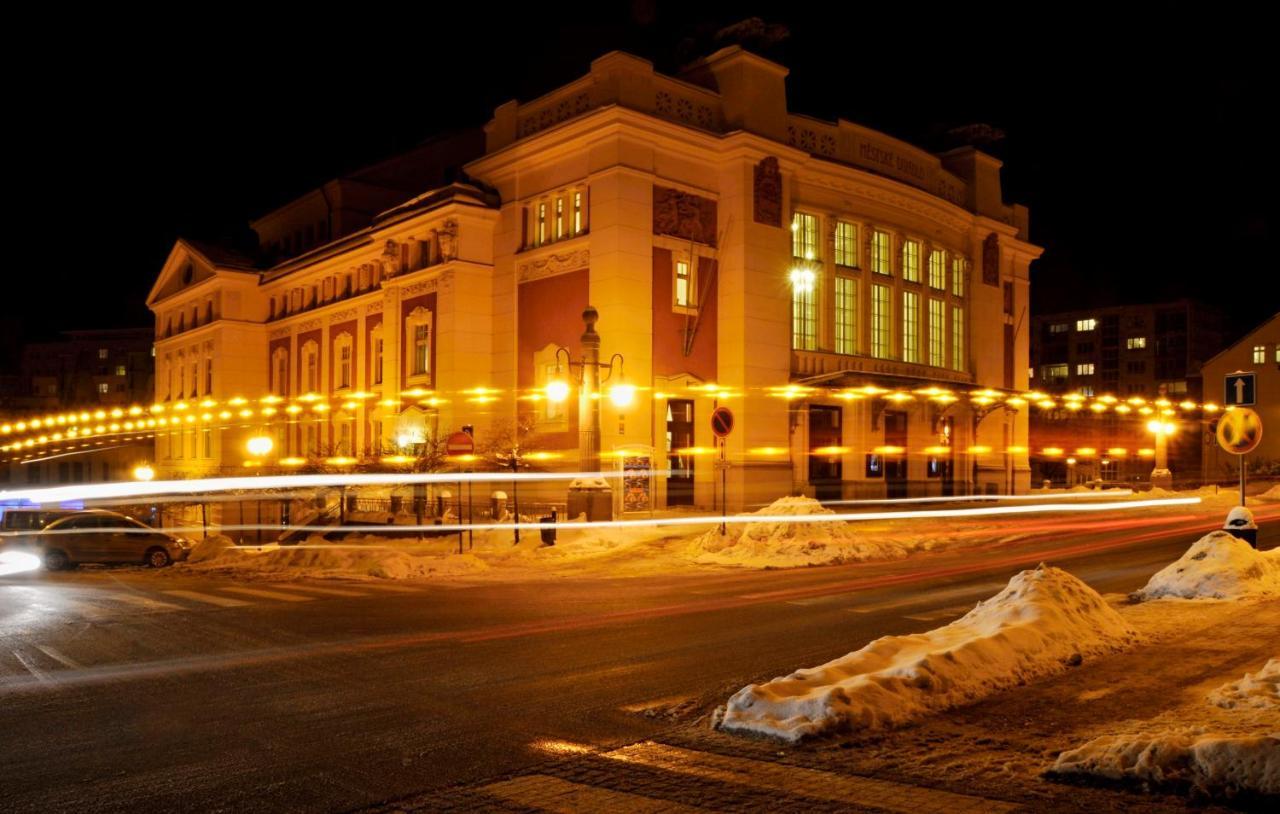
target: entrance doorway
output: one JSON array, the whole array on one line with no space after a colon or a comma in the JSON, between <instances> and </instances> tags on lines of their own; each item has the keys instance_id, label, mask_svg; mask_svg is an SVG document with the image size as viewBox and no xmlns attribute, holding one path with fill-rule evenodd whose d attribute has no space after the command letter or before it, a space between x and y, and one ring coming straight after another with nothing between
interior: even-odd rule
<instances>
[{"instance_id":1,"label":"entrance doorway","mask_svg":"<svg viewBox=\"0 0 1280 814\"><path fill-rule=\"evenodd\" d=\"M815 490L818 501L843 499L842 454L833 450L842 446L841 417L841 407L810 405L808 410L809 420L809 433L808 480Z\"/></svg>"},{"instance_id":2,"label":"entrance doorway","mask_svg":"<svg viewBox=\"0 0 1280 814\"><path fill-rule=\"evenodd\" d=\"M886 451L884 466L885 472L887 498L906 497L908 492L907 467L907 458L906 451L908 447L907 422L907 412L886 410L883 415L885 434L885 445L893 451Z\"/></svg>"},{"instance_id":3,"label":"entrance doorway","mask_svg":"<svg viewBox=\"0 0 1280 814\"><path fill-rule=\"evenodd\" d=\"M694 456L682 451L694 447L694 405L692 400L671 399L667 401L666 424L666 444L667 468L671 471L667 478L666 506L692 506L694 502Z\"/></svg>"}]
</instances>

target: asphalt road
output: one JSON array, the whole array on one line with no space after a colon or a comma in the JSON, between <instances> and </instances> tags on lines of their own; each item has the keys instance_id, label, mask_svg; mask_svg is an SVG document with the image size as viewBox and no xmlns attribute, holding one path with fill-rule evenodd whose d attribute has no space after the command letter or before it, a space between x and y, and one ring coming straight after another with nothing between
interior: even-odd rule
<instances>
[{"instance_id":1,"label":"asphalt road","mask_svg":"<svg viewBox=\"0 0 1280 814\"><path fill-rule=\"evenodd\" d=\"M230 581L127 569L87 569L65 574L29 573L0 578L0 811L341 811L534 765L566 743L613 747L658 733L667 723L644 709L707 708L744 684L837 657L881 635L932 629L1000 589L1014 571L1043 560L1064 566L1103 592L1132 591L1204 533L1205 518L1136 518L1131 513L1115 518L1036 517L1007 524L1036 532L1031 539L887 563L779 571L717 572L625 579L580 579L477 585ZM1262 530L1262 547L1280 546L1280 520L1273 510Z\"/></svg>"}]
</instances>

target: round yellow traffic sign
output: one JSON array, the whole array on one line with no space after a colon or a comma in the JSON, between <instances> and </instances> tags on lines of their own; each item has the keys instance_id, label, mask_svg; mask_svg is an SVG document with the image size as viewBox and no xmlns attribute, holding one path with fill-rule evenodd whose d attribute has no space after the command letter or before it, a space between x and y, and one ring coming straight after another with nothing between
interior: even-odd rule
<instances>
[{"instance_id":1,"label":"round yellow traffic sign","mask_svg":"<svg viewBox=\"0 0 1280 814\"><path fill-rule=\"evenodd\" d=\"M1263 430L1260 416L1252 409L1237 407L1226 411L1219 420L1216 433L1219 444L1227 452L1238 455L1244 455L1256 448L1261 440Z\"/></svg>"}]
</instances>

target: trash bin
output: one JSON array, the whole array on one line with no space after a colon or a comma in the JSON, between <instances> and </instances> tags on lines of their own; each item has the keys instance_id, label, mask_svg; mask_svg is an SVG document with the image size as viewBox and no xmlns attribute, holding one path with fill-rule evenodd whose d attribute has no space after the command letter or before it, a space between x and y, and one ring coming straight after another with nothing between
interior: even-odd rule
<instances>
[{"instance_id":1,"label":"trash bin","mask_svg":"<svg viewBox=\"0 0 1280 814\"><path fill-rule=\"evenodd\" d=\"M502 491L493 491L491 494L491 505L490 510L492 519L496 522L501 521L505 511L506 503L508 498L506 493Z\"/></svg>"},{"instance_id":2,"label":"trash bin","mask_svg":"<svg viewBox=\"0 0 1280 814\"><path fill-rule=\"evenodd\" d=\"M541 541L544 546L553 546L556 540L557 530L554 526L550 527L545 527L540 529ZM541 524L555 524L557 521L557 512L553 509L552 514L547 516L542 516L537 520Z\"/></svg>"},{"instance_id":3,"label":"trash bin","mask_svg":"<svg viewBox=\"0 0 1280 814\"><path fill-rule=\"evenodd\" d=\"M602 479L577 479L571 482L567 497L567 515L571 520L584 515L589 522L608 521L613 519L613 494L610 485Z\"/></svg>"},{"instance_id":4,"label":"trash bin","mask_svg":"<svg viewBox=\"0 0 1280 814\"><path fill-rule=\"evenodd\" d=\"M1231 509L1222 529L1250 544L1253 548L1257 549L1257 526L1252 513L1249 509L1243 506L1238 506Z\"/></svg>"},{"instance_id":5,"label":"trash bin","mask_svg":"<svg viewBox=\"0 0 1280 814\"><path fill-rule=\"evenodd\" d=\"M438 519L442 519L448 510L448 504L452 497L452 493L448 490L443 489L436 493L436 508L435 515Z\"/></svg>"}]
</instances>

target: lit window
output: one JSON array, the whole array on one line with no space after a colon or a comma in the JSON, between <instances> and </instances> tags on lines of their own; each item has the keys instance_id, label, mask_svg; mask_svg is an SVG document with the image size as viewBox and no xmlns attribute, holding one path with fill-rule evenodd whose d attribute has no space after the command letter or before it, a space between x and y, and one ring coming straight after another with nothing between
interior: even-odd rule
<instances>
[{"instance_id":1,"label":"lit window","mask_svg":"<svg viewBox=\"0 0 1280 814\"><path fill-rule=\"evenodd\" d=\"M555 200L555 236L557 240L561 239L564 235L564 202L563 198L557 197Z\"/></svg>"},{"instance_id":2,"label":"lit window","mask_svg":"<svg viewBox=\"0 0 1280 814\"><path fill-rule=\"evenodd\" d=\"M1275 345L1275 362L1280 365L1280 344Z\"/></svg>"},{"instance_id":3,"label":"lit window","mask_svg":"<svg viewBox=\"0 0 1280 814\"><path fill-rule=\"evenodd\" d=\"M888 286L880 285L872 285L871 332L871 354L877 358L888 358L890 353L890 290Z\"/></svg>"},{"instance_id":4,"label":"lit window","mask_svg":"<svg viewBox=\"0 0 1280 814\"><path fill-rule=\"evenodd\" d=\"M936 367L945 367L945 306L943 300L930 298L929 303L928 326L929 358L929 365Z\"/></svg>"},{"instance_id":5,"label":"lit window","mask_svg":"<svg viewBox=\"0 0 1280 814\"><path fill-rule=\"evenodd\" d=\"M1069 329L1069 323L1054 323L1049 326L1049 333L1053 334L1066 333Z\"/></svg>"},{"instance_id":6,"label":"lit window","mask_svg":"<svg viewBox=\"0 0 1280 814\"><path fill-rule=\"evenodd\" d=\"M913 292L903 290L902 295L903 316L902 329L902 358L904 362L919 363L919 295Z\"/></svg>"},{"instance_id":7,"label":"lit window","mask_svg":"<svg viewBox=\"0 0 1280 814\"><path fill-rule=\"evenodd\" d=\"M966 258L953 255L952 262L952 295L958 297L964 297L966 288L966 280L968 272L968 262Z\"/></svg>"},{"instance_id":8,"label":"lit window","mask_svg":"<svg viewBox=\"0 0 1280 814\"><path fill-rule=\"evenodd\" d=\"M1089 375L1093 375L1095 366L1094 363L1079 363L1076 367L1076 375L1084 376Z\"/></svg>"},{"instance_id":9,"label":"lit window","mask_svg":"<svg viewBox=\"0 0 1280 814\"><path fill-rule=\"evenodd\" d=\"M1059 379L1065 379L1069 373L1068 364L1062 364L1045 365L1043 368L1043 377L1045 381L1049 381Z\"/></svg>"},{"instance_id":10,"label":"lit window","mask_svg":"<svg viewBox=\"0 0 1280 814\"><path fill-rule=\"evenodd\" d=\"M1080 389L1081 394L1087 397L1092 397L1095 395L1093 386L1082 386Z\"/></svg>"},{"instance_id":11,"label":"lit window","mask_svg":"<svg viewBox=\"0 0 1280 814\"><path fill-rule=\"evenodd\" d=\"M908 240L903 243L902 262L902 276L905 281L920 282L920 270L921 248L919 241Z\"/></svg>"},{"instance_id":12,"label":"lit window","mask_svg":"<svg viewBox=\"0 0 1280 814\"><path fill-rule=\"evenodd\" d=\"M679 307L692 307L692 282L689 262L684 260L677 260L674 267L675 278L675 305Z\"/></svg>"},{"instance_id":13,"label":"lit window","mask_svg":"<svg viewBox=\"0 0 1280 814\"><path fill-rule=\"evenodd\" d=\"M881 274L888 275L892 274L890 251L890 236L888 232L875 231L872 236L871 253L871 263L873 272Z\"/></svg>"},{"instance_id":14,"label":"lit window","mask_svg":"<svg viewBox=\"0 0 1280 814\"><path fill-rule=\"evenodd\" d=\"M537 228L535 245L541 245L547 242L547 206L545 202L539 202L537 209Z\"/></svg>"},{"instance_id":15,"label":"lit window","mask_svg":"<svg viewBox=\"0 0 1280 814\"><path fill-rule=\"evenodd\" d=\"M573 211L574 225L573 223L574 234L582 234L583 228L582 193L579 191L575 191L573 197Z\"/></svg>"},{"instance_id":16,"label":"lit window","mask_svg":"<svg viewBox=\"0 0 1280 814\"><path fill-rule=\"evenodd\" d=\"M963 372L966 368L965 341L965 316L963 308L958 306L952 306L952 369Z\"/></svg>"},{"instance_id":17,"label":"lit window","mask_svg":"<svg viewBox=\"0 0 1280 814\"><path fill-rule=\"evenodd\" d=\"M817 216L797 211L793 216L792 230L793 246L793 257L811 260L818 258L818 220Z\"/></svg>"},{"instance_id":18,"label":"lit window","mask_svg":"<svg viewBox=\"0 0 1280 814\"><path fill-rule=\"evenodd\" d=\"M288 395L289 390L288 383L288 351L284 348L278 348L274 354L274 391L277 395L284 396Z\"/></svg>"},{"instance_id":19,"label":"lit window","mask_svg":"<svg viewBox=\"0 0 1280 814\"><path fill-rule=\"evenodd\" d=\"M127 369L125 365L117 365L115 369L115 376L122 377L127 375Z\"/></svg>"},{"instance_id":20,"label":"lit window","mask_svg":"<svg viewBox=\"0 0 1280 814\"><path fill-rule=\"evenodd\" d=\"M1126 341L1126 345L1127 349L1141 349L1146 347L1146 337L1129 337Z\"/></svg>"},{"instance_id":21,"label":"lit window","mask_svg":"<svg viewBox=\"0 0 1280 814\"><path fill-rule=\"evenodd\" d=\"M352 372L352 345L348 342L343 344L339 348L339 375L338 388L348 388L351 386Z\"/></svg>"},{"instance_id":22,"label":"lit window","mask_svg":"<svg viewBox=\"0 0 1280 814\"><path fill-rule=\"evenodd\" d=\"M419 324L414 327L413 338L413 362L412 371L415 375L424 374L429 371L429 353L430 327L426 324Z\"/></svg>"},{"instance_id":23,"label":"lit window","mask_svg":"<svg viewBox=\"0 0 1280 814\"><path fill-rule=\"evenodd\" d=\"M383 339L378 337L373 340L372 380L374 384L381 384L383 380L383 374L382 370L383 364Z\"/></svg>"},{"instance_id":24,"label":"lit window","mask_svg":"<svg viewBox=\"0 0 1280 814\"><path fill-rule=\"evenodd\" d=\"M1093 318L1076 320L1076 332L1086 332L1095 330L1097 324L1097 320Z\"/></svg>"},{"instance_id":25,"label":"lit window","mask_svg":"<svg viewBox=\"0 0 1280 814\"><path fill-rule=\"evenodd\" d=\"M98 359L103 360L108 359L109 355L109 350L106 348L98 348Z\"/></svg>"},{"instance_id":26,"label":"lit window","mask_svg":"<svg viewBox=\"0 0 1280 814\"><path fill-rule=\"evenodd\" d=\"M835 349L838 354L853 354L857 352L857 280L849 277L837 276L835 280Z\"/></svg>"},{"instance_id":27,"label":"lit window","mask_svg":"<svg viewBox=\"0 0 1280 814\"><path fill-rule=\"evenodd\" d=\"M212 458L212 433L210 429L206 428L202 430L203 458Z\"/></svg>"},{"instance_id":28,"label":"lit window","mask_svg":"<svg viewBox=\"0 0 1280 814\"><path fill-rule=\"evenodd\" d=\"M1265 363L1265 345L1257 345L1253 347L1252 359L1253 363Z\"/></svg>"},{"instance_id":29,"label":"lit window","mask_svg":"<svg viewBox=\"0 0 1280 814\"><path fill-rule=\"evenodd\" d=\"M793 325L793 348L799 350L814 350L816 346L816 317L815 294L816 282L811 269L796 269L792 275Z\"/></svg>"},{"instance_id":30,"label":"lit window","mask_svg":"<svg viewBox=\"0 0 1280 814\"><path fill-rule=\"evenodd\" d=\"M1185 394L1188 392L1187 382L1184 380L1167 383L1167 393L1180 395Z\"/></svg>"},{"instance_id":31,"label":"lit window","mask_svg":"<svg viewBox=\"0 0 1280 814\"><path fill-rule=\"evenodd\" d=\"M305 386L305 392L315 392L318 388L318 352L316 346L313 342L308 342L303 351L304 357L304 368L306 372Z\"/></svg>"},{"instance_id":32,"label":"lit window","mask_svg":"<svg viewBox=\"0 0 1280 814\"><path fill-rule=\"evenodd\" d=\"M110 391L110 385L107 383L99 383L97 386L98 394L108 394Z\"/></svg>"},{"instance_id":33,"label":"lit window","mask_svg":"<svg viewBox=\"0 0 1280 814\"><path fill-rule=\"evenodd\" d=\"M945 252L942 250L934 250L930 252L929 261L929 287L938 290L945 290Z\"/></svg>"},{"instance_id":34,"label":"lit window","mask_svg":"<svg viewBox=\"0 0 1280 814\"><path fill-rule=\"evenodd\" d=\"M839 221L836 226L835 241L835 261L837 265L853 268L859 267L857 245L857 228L855 224L843 221Z\"/></svg>"}]
</instances>

